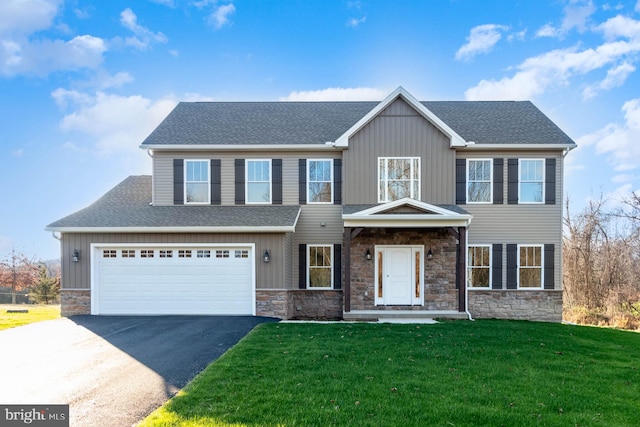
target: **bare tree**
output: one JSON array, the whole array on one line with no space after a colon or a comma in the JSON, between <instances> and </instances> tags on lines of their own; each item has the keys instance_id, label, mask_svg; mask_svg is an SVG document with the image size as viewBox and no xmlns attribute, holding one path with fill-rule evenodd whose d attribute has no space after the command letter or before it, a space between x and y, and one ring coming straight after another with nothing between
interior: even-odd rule
<instances>
[{"instance_id":1,"label":"bare tree","mask_svg":"<svg viewBox=\"0 0 640 427\"><path fill-rule=\"evenodd\" d=\"M11 289L12 304L16 304L16 293L26 289L34 283L38 269L33 260L22 253L18 252L13 248L11 252L0 262L0 284Z\"/></svg>"}]
</instances>

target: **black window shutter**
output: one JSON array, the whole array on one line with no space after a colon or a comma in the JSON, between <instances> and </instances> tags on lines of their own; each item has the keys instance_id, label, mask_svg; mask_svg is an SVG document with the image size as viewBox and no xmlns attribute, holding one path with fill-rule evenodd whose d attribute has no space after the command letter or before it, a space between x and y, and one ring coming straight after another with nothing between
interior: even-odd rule
<instances>
[{"instance_id":1,"label":"black window shutter","mask_svg":"<svg viewBox=\"0 0 640 427\"><path fill-rule=\"evenodd\" d=\"M508 204L518 204L518 167L518 159L508 159Z\"/></svg>"},{"instance_id":2,"label":"black window shutter","mask_svg":"<svg viewBox=\"0 0 640 427\"><path fill-rule=\"evenodd\" d=\"M173 159L173 179L174 205L184 205L184 159Z\"/></svg>"},{"instance_id":3,"label":"black window shutter","mask_svg":"<svg viewBox=\"0 0 640 427\"><path fill-rule=\"evenodd\" d=\"M502 279L503 257L503 244L492 244L492 264L491 269L492 273L491 282L491 289L502 289Z\"/></svg>"},{"instance_id":4,"label":"black window shutter","mask_svg":"<svg viewBox=\"0 0 640 427\"><path fill-rule=\"evenodd\" d=\"M272 192L273 190L272 199L272 204L276 204L280 205L283 203L282 180L282 159L272 159Z\"/></svg>"},{"instance_id":5,"label":"black window shutter","mask_svg":"<svg viewBox=\"0 0 640 427\"><path fill-rule=\"evenodd\" d=\"M466 204L466 159L456 159L456 204Z\"/></svg>"},{"instance_id":6,"label":"black window shutter","mask_svg":"<svg viewBox=\"0 0 640 427\"><path fill-rule=\"evenodd\" d=\"M507 254L507 289L517 289L517 273L518 269L517 262L517 244L506 244Z\"/></svg>"},{"instance_id":7,"label":"black window shutter","mask_svg":"<svg viewBox=\"0 0 640 427\"><path fill-rule=\"evenodd\" d=\"M306 171L306 167L307 159L299 159L299 204L303 205L307 203L307 184L306 180L307 176Z\"/></svg>"},{"instance_id":8,"label":"black window shutter","mask_svg":"<svg viewBox=\"0 0 640 427\"><path fill-rule=\"evenodd\" d=\"M555 263L554 244L544 244L544 289L555 289L554 276L554 261Z\"/></svg>"},{"instance_id":9,"label":"black window shutter","mask_svg":"<svg viewBox=\"0 0 640 427\"><path fill-rule=\"evenodd\" d=\"M306 289L306 285L307 281L306 276L307 269L306 244L299 244L299 289Z\"/></svg>"},{"instance_id":10,"label":"black window shutter","mask_svg":"<svg viewBox=\"0 0 640 427\"><path fill-rule=\"evenodd\" d=\"M504 180L504 160L501 158L493 158L493 204L504 204L504 192L503 188Z\"/></svg>"},{"instance_id":11,"label":"black window shutter","mask_svg":"<svg viewBox=\"0 0 640 427\"><path fill-rule=\"evenodd\" d=\"M334 190L333 188L334 194L334 204L338 205L342 205L342 159L334 159L333 170Z\"/></svg>"},{"instance_id":12,"label":"black window shutter","mask_svg":"<svg viewBox=\"0 0 640 427\"><path fill-rule=\"evenodd\" d=\"M245 205L245 159L235 159L235 205Z\"/></svg>"},{"instance_id":13,"label":"black window shutter","mask_svg":"<svg viewBox=\"0 0 640 427\"><path fill-rule=\"evenodd\" d=\"M552 205L556 203L556 158L547 158L545 168L545 204L552 204Z\"/></svg>"},{"instance_id":14,"label":"black window shutter","mask_svg":"<svg viewBox=\"0 0 640 427\"><path fill-rule=\"evenodd\" d=\"M211 205L221 205L221 159L213 159L210 161L211 177Z\"/></svg>"},{"instance_id":15,"label":"black window shutter","mask_svg":"<svg viewBox=\"0 0 640 427\"><path fill-rule=\"evenodd\" d=\"M341 268L342 256L342 248L341 244L334 244L334 276L333 280L334 284L334 289L342 289L342 272Z\"/></svg>"}]
</instances>

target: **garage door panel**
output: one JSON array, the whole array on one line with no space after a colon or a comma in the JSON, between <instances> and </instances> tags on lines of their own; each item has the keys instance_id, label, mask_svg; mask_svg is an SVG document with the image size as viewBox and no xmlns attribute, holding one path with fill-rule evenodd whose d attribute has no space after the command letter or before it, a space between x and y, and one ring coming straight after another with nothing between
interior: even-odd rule
<instances>
[{"instance_id":1,"label":"garage door panel","mask_svg":"<svg viewBox=\"0 0 640 427\"><path fill-rule=\"evenodd\" d=\"M96 248L94 255L96 261L94 279L95 314L255 314L254 300L255 288L253 281L253 257L250 250L242 248L236 253L245 257L235 257L235 249L213 247L204 249L186 248L191 250L192 257L178 257L179 249L184 253L185 248L144 248L147 258L140 257L141 250L124 247L110 248L104 258L102 248ZM172 257L160 257L161 250L164 255L171 251ZM207 255L211 257L198 258L197 254ZM152 250L154 257L149 256ZM127 258L122 257L126 252Z\"/></svg>"}]
</instances>

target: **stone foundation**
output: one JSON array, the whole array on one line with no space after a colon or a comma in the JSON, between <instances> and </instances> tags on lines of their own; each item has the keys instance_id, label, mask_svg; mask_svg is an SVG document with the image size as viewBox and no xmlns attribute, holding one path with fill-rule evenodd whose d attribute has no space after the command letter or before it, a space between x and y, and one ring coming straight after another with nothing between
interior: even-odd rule
<instances>
[{"instance_id":1,"label":"stone foundation","mask_svg":"<svg viewBox=\"0 0 640 427\"><path fill-rule=\"evenodd\" d=\"M280 289L281 290L256 290L256 316L274 317L282 319L290 319L291 304L292 298L289 291Z\"/></svg>"},{"instance_id":2,"label":"stone foundation","mask_svg":"<svg viewBox=\"0 0 640 427\"><path fill-rule=\"evenodd\" d=\"M282 319L291 319L338 320L342 319L343 307L343 294L341 290L256 290L256 314L259 316L276 317Z\"/></svg>"},{"instance_id":3,"label":"stone foundation","mask_svg":"<svg viewBox=\"0 0 640 427\"><path fill-rule=\"evenodd\" d=\"M474 318L489 318L546 321L551 322L560 322L562 318L562 290L541 290L537 291L525 290L468 290L468 297L469 311Z\"/></svg>"},{"instance_id":4,"label":"stone foundation","mask_svg":"<svg viewBox=\"0 0 640 427\"><path fill-rule=\"evenodd\" d=\"M76 315L84 315L91 314L91 291L88 289L63 289L60 291L61 309L61 315L65 317Z\"/></svg>"}]
</instances>

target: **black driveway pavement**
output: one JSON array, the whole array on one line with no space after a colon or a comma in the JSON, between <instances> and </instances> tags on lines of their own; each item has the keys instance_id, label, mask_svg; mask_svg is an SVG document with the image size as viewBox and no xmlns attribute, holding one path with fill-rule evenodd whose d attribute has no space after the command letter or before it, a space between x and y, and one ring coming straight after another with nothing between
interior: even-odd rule
<instances>
[{"instance_id":1,"label":"black driveway pavement","mask_svg":"<svg viewBox=\"0 0 640 427\"><path fill-rule=\"evenodd\" d=\"M74 316L0 331L0 404L70 404L70 426L132 426L172 396L205 367L236 343L258 324L276 319L242 316Z\"/></svg>"}]
</instances>

